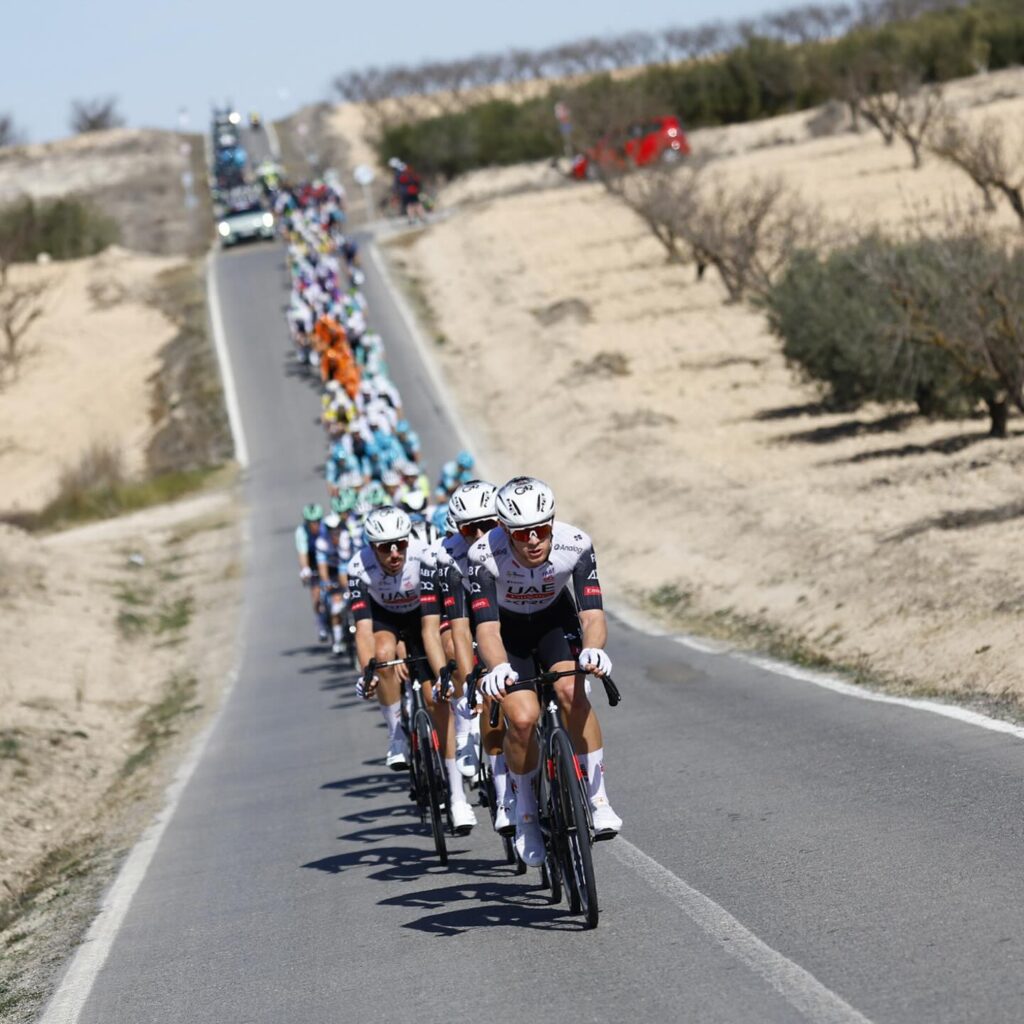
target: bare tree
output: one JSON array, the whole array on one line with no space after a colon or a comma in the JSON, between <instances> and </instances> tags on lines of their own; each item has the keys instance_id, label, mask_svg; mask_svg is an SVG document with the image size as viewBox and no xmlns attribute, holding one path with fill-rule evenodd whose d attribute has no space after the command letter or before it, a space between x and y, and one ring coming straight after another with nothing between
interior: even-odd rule
<instances>
[{"instance_id":1,"label":"bare tree","mask_svg":"<svg viewBox=\"0 0 1024 1024\"><path fill-rule=\"evenodd\" d=\"M897 137L905 142L911 150L914 170L922 167L922 151L925 141L943 110L943 97L941 87L934 85L922 85L919 80L907 75L893 90L864 95L860 101L860 109L863 117L881 133L888 145Z\"/></svg>"},{"instance_id":2,"label":"bare tree","mask_svg":"<svg viewBox=\"0 0 1024 1024\"><path fill-rule=\"evenodd\" d=\"M77 100L72 102L70 125L74 132L83 133L110 129L123 126L125 122L117 109L117 101L114 96L87 100Z\"/></svg>"},{"instance_id":3,"label":"bare tree","mask_svg":"<svg viewBox=\"0 0 1024 1024\"><path fill-rule=\"evenodd\" d=\"M695 249L685 227L696 213L701 175L711 158L706 155L704 159L691 159L675 167L659 167L612 179L607 182L609 191L627 205L643 222L666 251L667 260L675 264L691 261L696 264L698 281L702 278L707 264L702 253Z\"/></svg>"},{"instance_id":4,"label":"bare tree","mask_svg":"<svg viewBox=\"0 0 1024 1024\"><path fill-rule=\"evenodd\" d=\"M23 141L22 134L18 129L11 115L4 113L0 115L0 148L19 144Z\"/></svg>"},{"instance_id":5,"label":"bare tree","mask_svg":"<svg viewBox=\"0 0 1024 1024\"><path fill-rule=\"evenodd\" d=\"M1024 228L1024 142L1019 143L1013 151L1007 144L1005 126L993 119L988 119L975 129L959 118L949 113L941 123L930 143L932 150L964 171L983 193L987 210L994 210L993 192L1004 195Z\"/></svg>"},{"instance_id":6,"label":"bare tree","mask_svg":"<svg viewBox=\"0 0 1024 1024\"><path fill-rule=\"evenodd\" d=\"M727 290L729 302L738 302L748 295L759 296L768 292L797 249L812 247L821 240L821 219L817 211L808 208L779 180L753 179L741 185L730 185L720 181L700 189L686 218L679 221L678 230L698 260L712 266L718 271Z\"/></svg>"},{"instance_id":7,"label":"bare tree","mask_svg":"<svg viewBox=\"0 0 1024 1024\"><path fill-rule=\"evenodd\" d=\"M18 377L23 360L32 352L24 344L26 334L31 326L44 312L43 297L51 283L45 280L33 283L15 284L9 277L10 261L0 253L0 333L3 339L3 348L0 352L0 387Z\"/></svg>"}]
</instances>

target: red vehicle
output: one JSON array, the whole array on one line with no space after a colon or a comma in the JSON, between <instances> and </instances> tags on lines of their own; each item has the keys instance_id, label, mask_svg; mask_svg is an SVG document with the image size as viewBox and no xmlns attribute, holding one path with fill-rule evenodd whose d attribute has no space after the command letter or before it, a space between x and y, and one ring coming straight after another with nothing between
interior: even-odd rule
<instances>
[{"instance_id":1,"label":"red vehicle","mask_svg":"<svg viewBox=\"0 0 1024 1024\"><path fill-rule=\"evenodd\" d=\"M667 162L679 159L690 154L690 147L677 116L664 116L647 121L632 124L623 132L610 133L604 136L592 147L574 159L571 174L578 180L597 177L599 168L611 172L621 172L633 167L643 167L659 161Z\"/></svg>"}]
</instances>

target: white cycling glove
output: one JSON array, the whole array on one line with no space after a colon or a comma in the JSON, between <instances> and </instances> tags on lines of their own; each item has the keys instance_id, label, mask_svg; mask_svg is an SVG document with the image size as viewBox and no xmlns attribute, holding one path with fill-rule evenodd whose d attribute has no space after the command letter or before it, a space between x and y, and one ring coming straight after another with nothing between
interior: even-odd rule
<instances>
[{"instance_id":1,"label":"white cycling glove","mask_svg":"<svg viewBox=\"0 0 1024 1024\"><path fill-rule=\"evenodd\" d=\"M479 689L484 695L494 698L504 695L504 688L517 682L519 678L508 662L498 665L484 676L480 682Z\"/></svg>"},{"instance_id":2,"label":"white cycling glove","mask_svg":"<svg viewBox=\"0 0 1024 1024\"><path fill-rule=\"evenodd\" d=\"M578 662L580 668L586 671L595 670L603 675L609 675L612 670L612 662L603 649L595 648L588 648L581 651Z\"/></svg>"},{"instance_id":3,"label":"white cycling glove","mask_svg":"<svg viewBox=\"0 0 1024 1024\"><path fill-rule=\"evenodd\" d=\"M305 583L310 579L312 575L312 571L310 567L302 567L300 570L300 578L301 582Z\"/></svg>"}]
</instances>

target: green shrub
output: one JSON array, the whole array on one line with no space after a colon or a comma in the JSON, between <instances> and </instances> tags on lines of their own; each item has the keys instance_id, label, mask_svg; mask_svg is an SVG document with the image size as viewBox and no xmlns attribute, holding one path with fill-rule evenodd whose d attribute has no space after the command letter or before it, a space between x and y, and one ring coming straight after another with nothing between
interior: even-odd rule
<instances>
[{"instance_id":1,"label":"green shrub","mask_svg":"<svg viewBox=\"0 0 1024 1024\"><path fill-rule=\"evenodd\" d=\"M0 209L0 246L6 258L13 262L34 260L41 252L59 260L77 258L96 254L119 240L119 230L115 221L83 200L72 196L51 200L39 201L24 197Z\"/></svg>"},{"instance_id":2,"label":"green shrub","mask_svg":"<svg viewBox=\"0 0 1024 1024\"><path fill-rule=\"evenodd\" d=\"M897 77L913 77L930 84L968 75L985 66L994 69L1024 64L1024 9L1018 0L978 0L969 6L928 12L906 21L852 31L839 40L792 45L756 35L718 57L674 65L653 65L635 75L615 80L604 74L573 88L553 87L547 95L519 104L496 100L470 106L461 112L392 126L382 132L377 146L382 162L396 154L425 173L450 177L478 167L520 162L558 155L563 149L551 109L556 99L564 99L572 110L574 147L584 150L603 131L618 130L633 120L674 113L690 128L742 122L808 108L832 98L849 99L852 86L888 89Z\"/></svg>"},{"instance_id":3,"label":"green shrub","mask_svg":"<svg viewBox=\"0 0 1024 1024\"><path fill-rule=\"evenodd\" d=\"M896 242L875 234L823 257L809 250L797 253L784 275L762 300L772 331L782 339L784 357L807 378L823 385L826 403L837 409L853 409L868 401L885 403L914 402L925 415L955 419L970 414L983 400L990 409L993 435L1005 436L1008 404L1021 408L1024 371L1024 250L1008 251L979 232L968 230L942 237Z\"/></svg>"}]
</instances>

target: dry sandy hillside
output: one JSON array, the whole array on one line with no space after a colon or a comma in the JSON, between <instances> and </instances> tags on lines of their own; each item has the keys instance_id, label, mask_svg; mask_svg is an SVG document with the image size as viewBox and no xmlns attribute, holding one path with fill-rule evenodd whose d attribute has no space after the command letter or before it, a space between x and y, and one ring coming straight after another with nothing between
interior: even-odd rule
<instances>
[{"instance_id":1,"label":"dry sandy hillside","mask_svg":"<svg viewBox=\"0 0 1024 1024\"><path fill-rule=\"evenodd\" d=\"M206 174L201 136L156 130L127 128L88 133L51 142L0 148L0 206L25 195L41 201L71 194L85 197L119 223L122 243L129 248L158 253L196 254L209 246L211 218L205 186ZM190 209L185 206L184 172L192 173L198 204Z\"/></svg>"},{"instance_id":2,"label":"dry sandy hillside","mask_svg":"<svg viewBox=\"0 0 1024 1024\"><path fill-rule=\"evenodd\" d=\"M28 352L17 378L0 392L0 511L38 509L54 496L60 467L74 463L93 442L118 444L125 453L128 471L140 471L154 427L151 415L152 395L148 380L160 367L159 352L176 333L175 325L149 302L159 274L180 261L113 248L95 257L45 266L15 265L9 273L15 286L45 280L52 283L42 298L44 313L24 337Z\"/></svg>"},{"instance_id":3,"label":"dry sandy hillside","mask_svg":"<svg viewBox=\"0 0 1024 1024\"><path fill-rule=\"evenodd\" d=\"M854 415L823 415L815 410L816 391L794 379L758 311L726 304L718 281L693 282L693 269L666 266L662 250L637 219L596 185L571 185L476 202L391 253L432 307L439 356L472 428L493 453L496 472L529 472L547 479L559 493L561 514L593 532L610 593L699 631L717 633L869 670L876 677L926 690L1024 695L1021 615L1024 610L1024 510L1022 421L1011 419L1011 440L989 440L985 419L935 423L877 408ZM704 134L698 141L732 153L715 166L735 180L756 172L779 173L841 222L874 219L889 224L928 204L937 217L951 196L973 196L966 178L934 159L913 173L908 149L885 146L873 132L811 139L804 115ZM975 117L996 116L1014 133L1024 120L1024 71L982 77L949 90Z\"/></svg>"},{"instance_id":4,"label":"dry sandy hillside","mask_svg":"<svg viewBox=\"0 0 1024 1024\"><path fill-rule=\"evenodd\" d=\"M0 787L5 795L0 808L0 960L0 1009L5 1020L29 1020L73 942L95 911L96 889L153 809L149 794L165 770L164 750L180 744L216 706L236 654L241 545L236 502L226 491L39 538L0 526L0 616L4 624L0 656Z\"/></svg>"}]
</instances>

